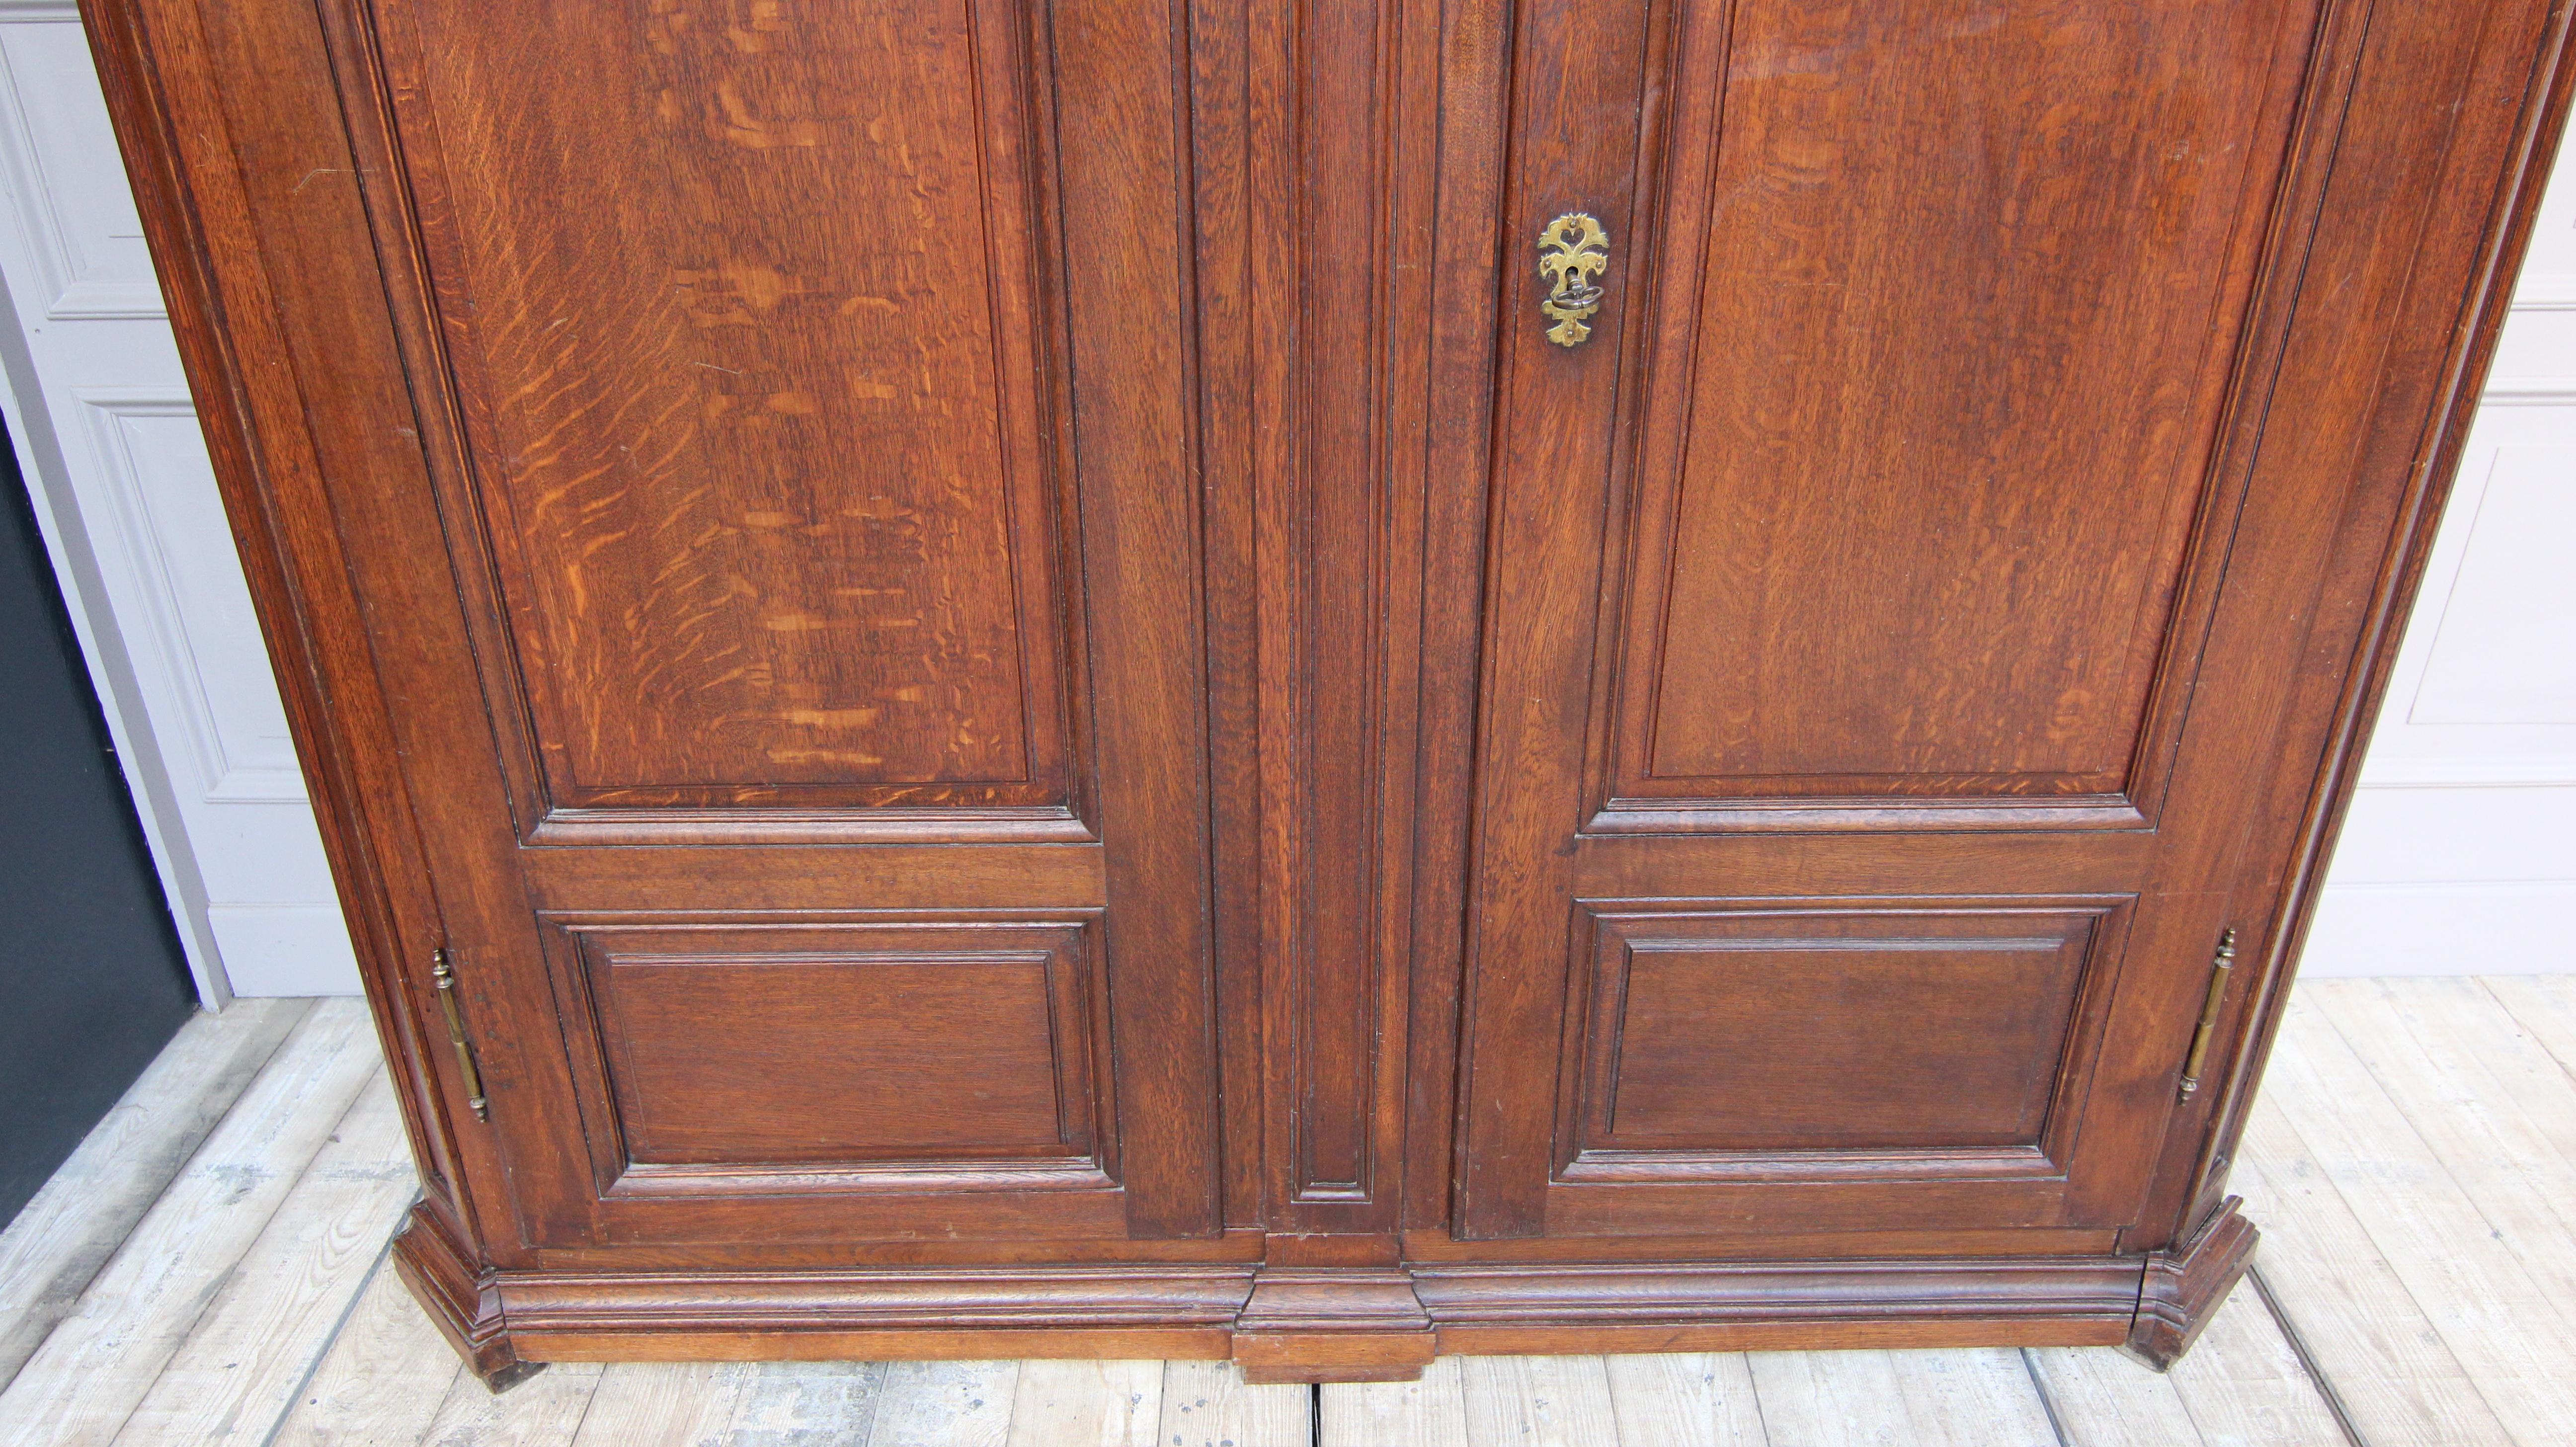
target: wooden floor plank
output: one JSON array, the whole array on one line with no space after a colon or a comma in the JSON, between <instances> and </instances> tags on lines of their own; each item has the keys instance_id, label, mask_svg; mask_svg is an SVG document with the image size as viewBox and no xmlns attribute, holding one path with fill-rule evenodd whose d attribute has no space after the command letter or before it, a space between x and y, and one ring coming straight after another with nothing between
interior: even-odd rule
<instances>
[{"instance_id":1,"label":"wooden floor plank","mask_svg":"<svg viewBox=\"0 0 2576 1447\"><path fill-rule=\"evenodd\" d=\"M2098 1348L2026 1350L2023 1355L2069 1447L2201 1447L2205 1440L2171 1379L2117 1352Z\"/></svg>"},{"instance_id":2,"label":"wooden floor plank","mask_svg":"<svg viewBox=\"0 0 2576 1447\"><path fill-rule=\"evenodd\" d=\"M2479 983L2557 1062L2562 1070L2576 1077L2576 976L2480 976Z\"/></svg>"},{"instance_id":3,"label":"wooden floor plank","mask_svg":"<svg viewBox=\"0 0 2576 1447\"><path fill-rule=\"evenodd\" d=\"M2576 1175L2576 1062L2576 1049L2562 1059L2543 1036L2507 1004L2480 978L2449 978L2424 1015L2424 1040L2436 1050L2464 1050L2528 1118L2556 1154L2545 1190L2559 1196Z\"/></svg>"},{"instance_id":4,"label":"wooden floor plank","mask_svg":"<svg viewBox=\"0 0 2576 1447\"><path fill-rule=\"evenodd\" d=\"M1749 1362L1742 1353L1611 1356L1605 1362L1620 1447L1761 1447L1768 1442Z\"/></svg>"},{"instance_id":5,"label":"wooden floor plank","mask_svg":"<svg viewBox=\"0 0 2576 1447\"><path fill-rule=\"evenodd\" d=\"M2369 1447L2507 1447L2512 1438L2342 1194L2282 1115L2269 1092L2253 1108L2231 1182L2263 1232L2255 1268Z\"/></svg>"},{"instance_id":6,"label":"wooden floor plank","mask_svg":"<svg viewBox=\"0 0 2576 1447\"><path fill-rule=\"evenodd\" d=\"M2240 1283L2211 1319L2193 1348L2166 1374L2204 1440L2212 1444L2257 1443L2270 1447L2347 1447L2347 1437L2319 1387L2252 1284Z\"/></svg>"},{"instance_id":7,"label":"wooden floor plank","mask_svg":"<svg viewBox=\"0 0 2576 1447\"><path fill-rule=\"evenodd\" d=\"M606 1368L597 1363L557 1363L495 1395L470 1373L460 1372L421 1439L422 1447L560 1447L574 1440L592 1404ZM382 1447L401 1447L401 1439L393 1438Z\"/></svg>"},{"instance_id":8,"label":"wooden floor plank","mask_svg":"<svg viewBox=\"0 0 2576 1447\"><path fill-rule=\"evenodd\" d=\"M1925 1430L1909 1411L1895 1355L1881 1350L1822 1352L1765 1352L1749 1354L1748 1362L1768 1441L1775 1447L1908 1447L1917 1442L1949 1440ZM2012 1447L2036 1447L2016 1442Z\"/></svg>"},{"instance_id":9,"label":"wooden floor plank","mask_svg":"<svg viewBox=\"0 0 2576 1447\"><path fill-rule=\"evenodd\" d=\"M1311 1389L1300 1385L1254 1385L1245 1383L1232 1363L1217 1361L1174 1361L1166 1363L1156 1442L1171 1447L1308 1447L1314 1432Z\"/></svg>"},{"instance_id":10,"label":"wooden floor plank","mask_svg":"<svg viewBox=\"0 0 2576 1447\"><path fill-rule=\"evenodd\" d=\"M729 1447L840 1447L865 1441L871 1431L887 1368L881 1362L767 1362L752 1365L740 1392L729 1435L724 1439Z\"/></svg>"},{"instance_id":11,"label":"wooden floor plank","mask_svg":"<svg viewBox=\"0 0 2576 1447\"><path fill-rule=\"evenodd\" d=\"M731 1362L613 1363L602 1373L587 1410L571 1440L572 1447L691 1447L723 1441L751 1368L747 1364Z\"/></svg>"},{"instance_id":12,"label":"wooden floor plank","mask_svg":"<svg viewBox=\"0 0 2576 1447\"><path fill-rule=\"evenodd\" d=\"M2542 1046L2483 987L2458 978L2337 980L2315 993L2316 1005L2451 1176L2556 1307L2555 1321L2525 1323L2525 1329L2555 1349L2557 1375L2576 1379L2576 1089Z\"/></svg>"},{"instance_id":13,"label":"wooden floor plank","mask_svg":"<svg viewBox=\"0 0 2576 1447\"><path fill-rule=\"evenodd\" d=\"M193 1015L98 1125L0 1234L0 1388L8 1384L224 1117L313 1003L300 1000L239 1000L220 1014Z\"/></svg>"},{"instance_id":14,"label":"wooden floor plank","mask_svg":"<svg viewBox=\"0 0 2576 1447\"><path fill-rule=\"evenodd\" d=\"M1011 1447L1153 1447L1160 1422L1164 1367L1161 1361L1028 1360L1021 1363L1014 1394L1008 1441Z\"/></svg>"},{"instance_id":15,"label":"wooden floor plank","mask_svg":"<svg viewBox=\"0 0 2576 1447\"><path fill-rule=\"evenodd\" d=\"M1620 1440L1605 1361L1599 1356L1558 1356L1550 1357L1467 1357L1461 1366L1471 1444L1511 1444L1515 1447L1608 1447Z\"/></svg>"},{"instance_id":16,"label":"wooden floor plank","mask_svg":"<svg viewBox=\"0 0 2576 1447\"><path fill-rule=\"evenodd\" d=\"M1320 1391L1319 1447L1465 1447L1469 1440L1464 1381L1460 1358L1446 1357L1435 1360L1416 1382L1326 1384Z\"/></svg>"},{"instance_id":17,"label":"wooden floor plank","mask_svg":"<svg viewBox=\"0 0 2576 1447\"><path fill-rule=\"evenodd\" d=\"M1929 1447L2056 1447L2056 1433L2027 1365L2015 1349L1976 1349L1972 1350L1913 1350L1885 1352L1916 1444Z\"/></svg>"},{"instance_id":18,"label":"wooden floor plank","mask_svg":"<svg viewBox=\"0 0 2576 1447\"><path fill-rule=\"evenodd\" d=\"M382 1073L375 1041L362 1003L330 999L311 1010L0 1397L0 1420L12 1423L24 1443L104 1443L112 1439L270 1220L367 1083Z\"/></svg>"},{"instance_id":19,"label":"wooden floor plank","mask_svg":"<svg viewBox=\"0 0 2576 1447\"><path fill-rule=\"evenodd\" d=\"M331 1340L314 1373L279 1424L269 1447L406 1447L425 1438L443 1402L464 1372L461 1361L402 1283L389 1261L380 1253L370 1277L348 1317Z\"/></svg>"},{"instance_id":20,"label":"wooden floor plank","mask_svg":"<svg viewBox=\"0 0 2576 1447\"><path fill-rule=\"evenodd\" d=\"M122 1447L181 1443L249 1447L264 1443L325 1351L418 1188L390 1079L379 1071L229 1277L114 1439Z\"/></svg>"},{"instance_id":21,"label":"wooden floor plank","mask_svg":"<svg viewBox=\"0 0 2576 1447\"><path fill-rule=\"evenodd\" d=\"M867 1443L872 1447L1006 1447L1019 1363L1011 1361L963 1361L959 1362L902 1362L889 1364Z\"/></svg>"},{"instance_id":22,"label":"wooden floor plank","mask_svg":"<svg viewBox=\"0 0 2576 1447\"><path fill-rule=\"evenodd\" d=\"M1892 1447L1911 1442L1911 1430L1887 1354L1879 1351L1837 1352L1776 1351L1748 1353L1748 1364L1771 1447Z\"/></svg>"},{"instance_id":23,"label":"wooden floor plank","mask_svg":"<svg viewBox=\"0 0 2576 1447\"><path fill-rule=\"evenodd\" d=\"M2316 1007L2362 1058L2392 1099L2504 1233L2565 1295L2576 1296L2576 1086L2516 1019L2472 980L2436 978L2400 980L2361 979L2326 981L2315 994Z\"/></svg>"},{"instance_id":24,"label":"wooden floor plank","mask_svg":"<svg viewBox=\"0 0 2576 1447\"><path fill-rule=\"evenodd\" d=\"M2576 1242L2576 1080L2536 1035L2476 979L2344 980L2327 996L2329 1018L2338 1021L2377 1018L2402 1029L2416 1048L2399 1053L2411 1068L2404 1078L2453 1093L2427 1102L2475 1121L2491 1147L2506 1154L2490 1164L2519 1174L2553 1221L2557 1243ZM2540 1249L2562 1258L2576 1253L2541 1242ZM2447 1116L2436 1127L2450 1128Z\"/></svg>"},{"instance_id":25,"label":"wooden floor plank","mask_svg":"<svg viewBox=\"0 0 2576 1447\"><path fill-rule=\"evenodd\" d=\"M2295 992L2269 1071L2271 1098L2316 1161L2349 1202L2372 1240L2515 1441L2536 1444L2562 1441L2566 1422L2576 1421L2576 1373L2569 1372L2562 1310L2434 1145L2427 1142L2363 1060L2310 1003L2311 986Z\"/></svg>"}]
</instances>

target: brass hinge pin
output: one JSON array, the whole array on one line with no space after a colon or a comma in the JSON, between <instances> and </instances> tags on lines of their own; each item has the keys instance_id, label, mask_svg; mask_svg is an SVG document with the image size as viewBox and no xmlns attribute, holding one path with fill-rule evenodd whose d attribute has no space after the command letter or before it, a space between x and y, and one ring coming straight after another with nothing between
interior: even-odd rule
<instances>
[{"instance_id":1,"label":"brass hinge pin","mask_svg":"<svg viewBox=\"0 0 2576 1447\"><path fill-rule=\"evenodd\" d=\"M468 1038L458 996L457 981L448 951L443 948L433 951L432 978L442 1009L449 1038L456 1054L469 1105L478 1120L488 1121L488 1104L471 1044Z\"/></svg>"},{"instance_id":2,"label":"brass hinge pin","mask_svg":"<svg viewBox=\"0 0 2576 1447\"><path fill-rule=\"evenodd\" d=\"M2230 928L2223 931L2213 959L2211 976L2180 1080L2180 1097L2187 1101L2198 1088L2234 964L2236 931Z\"/></svg>"}]
</instances>

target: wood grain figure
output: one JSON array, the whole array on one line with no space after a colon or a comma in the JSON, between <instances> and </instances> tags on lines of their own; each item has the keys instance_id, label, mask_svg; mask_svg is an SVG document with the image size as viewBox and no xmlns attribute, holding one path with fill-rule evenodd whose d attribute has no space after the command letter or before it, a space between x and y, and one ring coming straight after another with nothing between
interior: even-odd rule
<instances>
[{"instance_id":1,"label":"wood grain figure","mask_svg":"<svg viewBox=\"0 0 2576 1447\"><path fill-rule=\"evenodd\" d=\"M497 1382L548 1360L1234 1358L1255 1381L1405 1378L1443 1354L2121 1344L2160 1367L2184 1352L2254 1250L2226 1177L2569 101L2560 0L2046 0L1520 0L900 0L874 8L795 1L87 0L82 4L311 788L422 1183L394 1265L474 1372Z\"/></svg>"}]
</instances>

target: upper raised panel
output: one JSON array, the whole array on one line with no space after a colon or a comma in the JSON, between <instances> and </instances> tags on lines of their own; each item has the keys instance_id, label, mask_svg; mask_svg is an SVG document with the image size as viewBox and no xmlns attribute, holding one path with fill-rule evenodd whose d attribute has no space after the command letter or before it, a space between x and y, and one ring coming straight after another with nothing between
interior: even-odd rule
<instances>
[{"instance_id":1,"label":"upper raised panel","mask_svg":"<svg viewBox=\"0 0 2576 1447\"><path fill-rule=\"evenodd\" d=\"M1070 601L1057 550L1053 303L1033 17L1012 0L905 0L882 6L550 4L497 24L490 6L458 0L386 0L379 22L441 336L463 421L472 497L498 583L510 654L547 807L556 812L714 810L1072 811Z\"/></svg>"},{"instance_id":2,"label":"upper raised panel","mask_svg":"<svg viewBox=\"0 0 2576 1447\"><path fill-rule=\"evenodd\" d=\"M1598 827L1721 827L1730 808L1776 823L1814 806L2074 805L2136 823L2177 701L2170 664L2190 665L2187 563L2213 488L2238 339L2248 318L2312 9L2304 0L2142 6L2103 0L2001 8L1946 0L1883 6L1749 0L1735 6L1723 69L1677 73L1672 173L1706 175L1640 241L1651 357L1621 616L1619 678ZM1980 79L1953 87L1920 82L1939 73Z\"/></svg>"}]
</instances>

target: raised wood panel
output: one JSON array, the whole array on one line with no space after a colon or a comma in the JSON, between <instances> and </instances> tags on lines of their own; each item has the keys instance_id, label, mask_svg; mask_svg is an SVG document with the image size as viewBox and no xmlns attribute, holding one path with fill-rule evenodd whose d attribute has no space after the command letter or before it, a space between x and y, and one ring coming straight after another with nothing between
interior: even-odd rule
<instances>
[{"instance_id":1,"label":"raised wood panel","mask_svg":"<svg viewBox=\"0 0 2576 1447\"><path fill-rule=\"evenodd\" d=\"M1761 808L1793 802L2059 800L2110 805L2098 822L2134 822L2161 769L2203 618L2181 605L2195 525L2220 497L2215 461L2315 6L2306 0L2145 7L2089 0L1994 12L1961 2L1877 6L1753 0L1722 21L1713 6L1685 7L1684 32L1725 25L1724 63L1673 71L1672 199L1631 224L1619 301L1654 372L1626 389L1642 412L1630 552L1618 578L1617 684L1598 828L1721 827L1726 800ZM2015 76L2013 85L1920 86L1905 76Z\"/></svg>"},{"instance_id":2,"label":"raised wood panel","mask_svg":"<svg viewBox=\"0 0 2576 1447\"><path fill-rule=\"evenodd\" d=\"M2038 1146L2066 1065L2083 1060L2073 1041L2078 995L2103 909L1921 908L1775 910L1749 907L1715 912L1602 910L1591 917L1591 1003L1575 1149L1743 1153Z\"/></svg>"},{"instance_id":3,"label":"raised wood panel","mask_svg":"<svg viewBox=\"0 0 2576 1447\"><path fill-rule=\"evenodd\" d=\"M1082 918L675 922L629 917L556 919L558 976L577 1091L602 1195L710 1195L1043 1183L1105 1188L1113 1117L1101 1028L1105 989L1096 931Z\"/></svg>"},{"instance_id":4,"label":"raised wood panel","mask_svg":"<svg viewBox=\"0 0 2576 1447\"><path fill-rule=\"evenodd\" d=\"M578 931L591 1002L630 1159L640 1162L831 1160L1080 1151L1091 1133L1085 991L1093 982L1078 925L891 925L757 933L705 928L663 932Z\"/></svg>"},{"instance_id":5,"label":"raised wood panel","mask_svg":"<svg viewBox=\"0 0 2576 1447\"><path fill-rule=\"evenodd\" d=\"M1416 481L1401 468L1406 341L1394 327L1410 287L1403 261L1413 243L1390 220L1403 212L1396 0L1331 0L1282 13L1301 83L1290 93L1267 98L1260 119L1278 127L1284 143L1255 163L1256 205L1275 208L1283 223L1263 236L1274 367L1255 403L1269 444L1257 455L1259 664L1263 697L1261 810L1269 872L1265 913L1268 1187L1280 1205L1275 1230L1383 1231L1394 1219L1385 1172L1400 1148L1400 1073L1387 1067L1402 1051L1413 822L1415 580L1422 535Z\"/></svg>"},{"instance_id":6,"label":"raised wood panel","mask_svg":"<svg viewBox=\"0 0 2576 1447\"><path fill-rule=\"evenodd\" d=\"M1037 9L1013 0L909 0L893 7L555 7L501 26L478 4L397 0L378 14L433 294L546 800L552 807L1071 806L1068 603L1057 559L1055 282Z\"/></svg>"}]
</instances>

